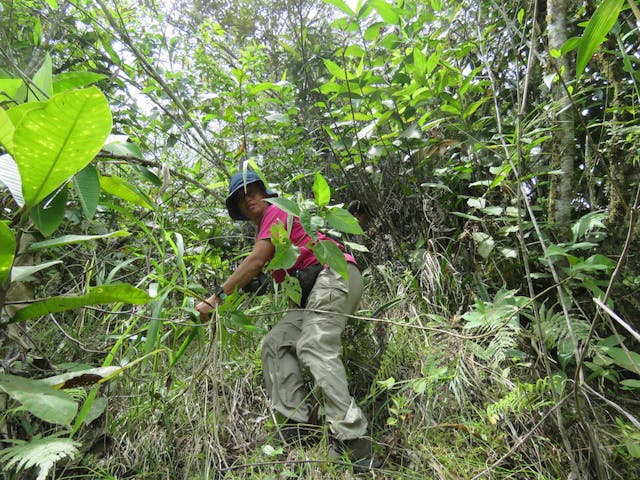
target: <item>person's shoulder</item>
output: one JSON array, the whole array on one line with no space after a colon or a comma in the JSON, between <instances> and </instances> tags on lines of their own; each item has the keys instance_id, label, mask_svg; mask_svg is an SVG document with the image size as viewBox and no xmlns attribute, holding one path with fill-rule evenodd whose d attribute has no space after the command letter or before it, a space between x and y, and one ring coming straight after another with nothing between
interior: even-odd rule
<instances>
[{"instance_id":1,"label":"person's shoulder","mask_svg":"<svg viewBox=\"0 0 640 480\"><path fill-rule=\"evenodd\" d=\"M267 223L271 224L279 220L285 221L287 217L286 212L274 204L270 204L265 210L261 222L262 224Z\"/></svg>"}]
</instances>

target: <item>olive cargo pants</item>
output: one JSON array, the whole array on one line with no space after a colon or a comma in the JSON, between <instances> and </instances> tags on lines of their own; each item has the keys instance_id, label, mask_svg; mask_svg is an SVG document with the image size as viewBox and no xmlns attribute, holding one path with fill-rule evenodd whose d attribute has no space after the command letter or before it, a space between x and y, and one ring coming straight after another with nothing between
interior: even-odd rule
<instances>
[{"instance_id":1,"label":"olive cargo pants","mask_svg":"<svg viewBox=\"0 0 640 480\"><path fill-rule=\"evenodd\" d=\"M342 314L353 314L362 294L362 279L356 265L348 264L349 279L348 284L340 275L330 268L321 271L310 294L306 309L290 312L267 334L262 345L262 360L266 387L274 408L288 419L300 422L307 422L310 416L309 393L303 380L302 369L308 368L314 380L316 387L320 389L324 399L324 411L333 434L340 440L360 438L366 434L367 421L363 413L349 393L345 369L341 359L342 349L341 337L347 318ZM336 313L317 313L312 310L330 311Z\"/></svg>"}]
</instances>

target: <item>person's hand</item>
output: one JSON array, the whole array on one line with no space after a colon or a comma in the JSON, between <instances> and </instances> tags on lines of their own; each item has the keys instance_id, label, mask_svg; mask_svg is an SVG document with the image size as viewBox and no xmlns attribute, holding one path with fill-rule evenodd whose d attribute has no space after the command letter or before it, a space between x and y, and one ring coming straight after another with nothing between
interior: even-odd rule
<instances>
[{"instance_id":1,"label":"person's hand","mask_svg":"<svg viewBox=\"0 0 640 480\"><path fill-rule=\"evenodd\" d=\"M211 312L215 305L219 305L222 301L217 295L213 295L206 300L197 304L195 308L199 312L200 318L203 322L209 321Z\"/></svg>"}]
</instances>

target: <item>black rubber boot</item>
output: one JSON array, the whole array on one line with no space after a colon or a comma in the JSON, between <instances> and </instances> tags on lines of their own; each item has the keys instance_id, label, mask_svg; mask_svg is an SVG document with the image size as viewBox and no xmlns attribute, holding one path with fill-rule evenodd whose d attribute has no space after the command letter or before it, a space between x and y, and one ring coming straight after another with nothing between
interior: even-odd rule
<instances>
[{"instance_id":1,"label":"black rubber boot","mask_svg":"<svg viewBox=\"0 0 640 480\"><path fill-rule=\"evenodd\" d=\"M346 453L353 464L354 472L359 473L365 472L375 468L379 468L382 464L381 460L376 456L373 450L373 443L370 438L366 437L349 440L345 440L341 442Z\"/></svg>"}]
</instances>

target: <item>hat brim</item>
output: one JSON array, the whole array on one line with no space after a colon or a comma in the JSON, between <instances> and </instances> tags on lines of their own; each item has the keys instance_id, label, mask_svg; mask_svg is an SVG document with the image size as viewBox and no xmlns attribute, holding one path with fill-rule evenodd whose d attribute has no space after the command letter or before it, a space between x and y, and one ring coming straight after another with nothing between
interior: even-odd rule
<instances>
[{"instance_id":1,"label":"hat brim","mask_svg":"<svg viewBox=\"0 0 640 480\"><path fill-rule=\"evenodd\" d=\"M249 219L241 213L239 209L235 198L234 197L236 193L241 189L245 188L249 185L255 183L261 183L264 187L267 197L265 198L271 198L279 196L276 192L267 189L263 182L260 180L255 181L241 184L230 193L225 200L225 202L230 218L234 220L249 221Z\"/></svg>"}]
</instances>

